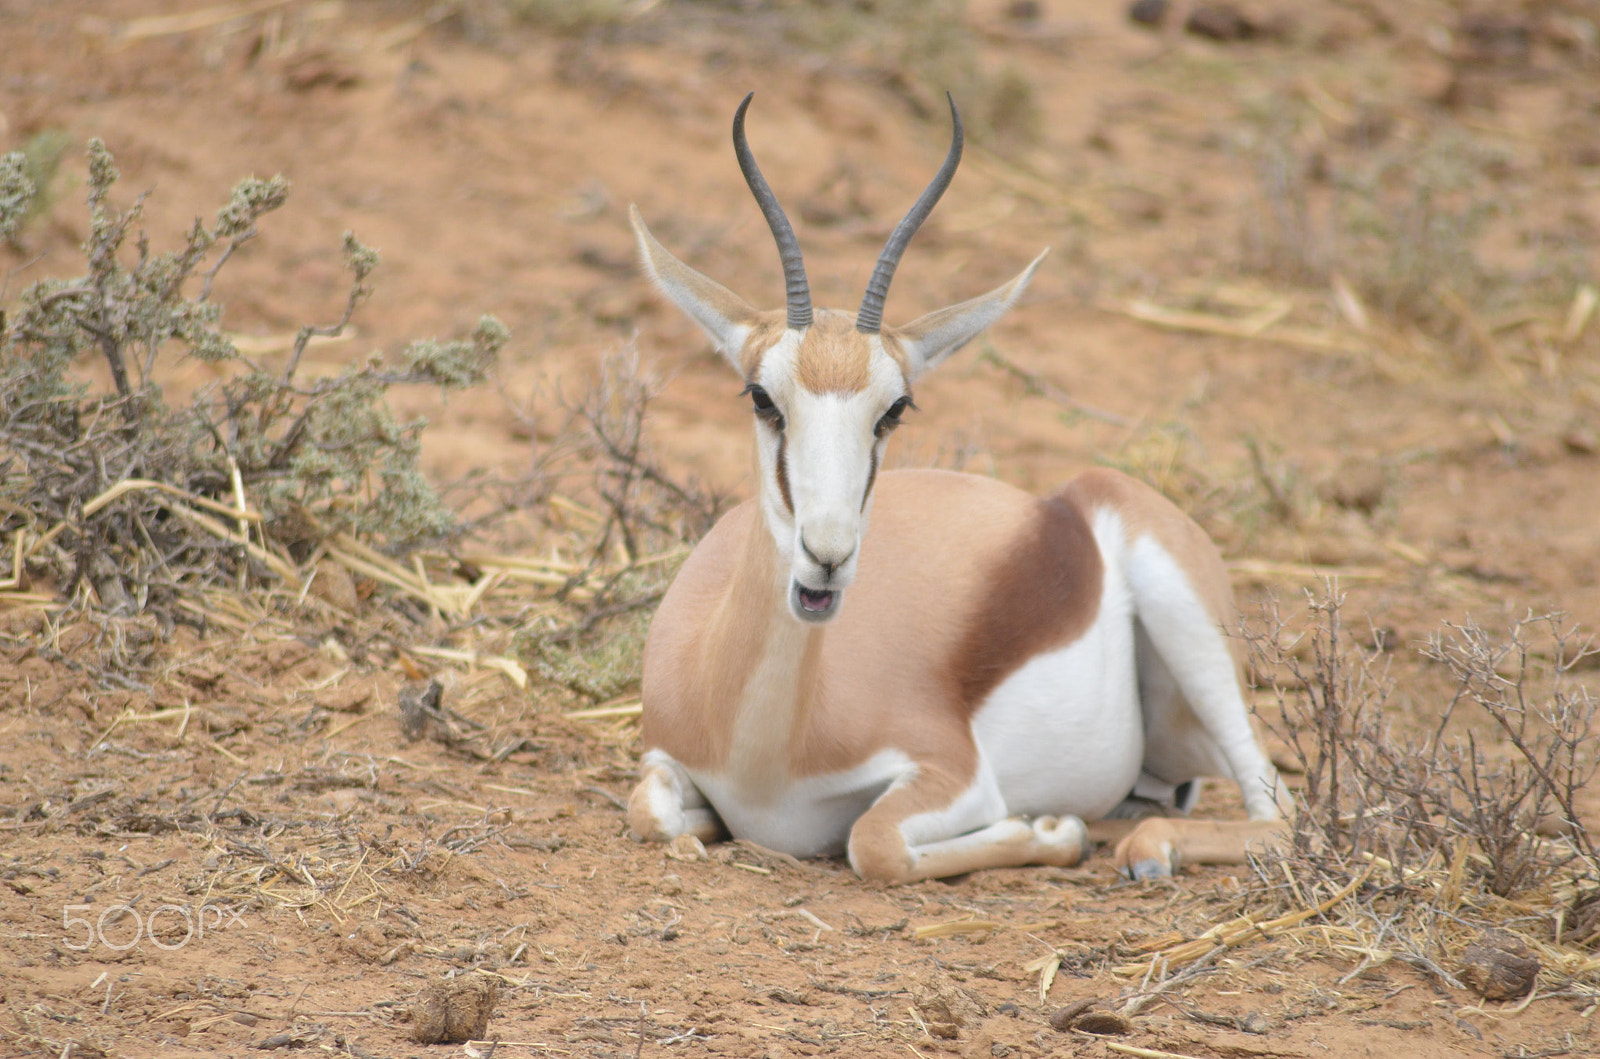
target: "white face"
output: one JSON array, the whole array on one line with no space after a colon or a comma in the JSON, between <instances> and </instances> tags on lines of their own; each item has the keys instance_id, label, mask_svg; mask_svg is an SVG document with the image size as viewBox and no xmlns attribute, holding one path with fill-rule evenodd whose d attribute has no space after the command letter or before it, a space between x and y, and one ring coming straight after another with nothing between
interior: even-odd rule
<instances>
[{"instance_id":1,"label":"white face","mask_svg":"<svg viewBox=\"0 0 1600 1059\"><path fill-rule=\"evenodd\" d=\"M904 374L883 348L879 336L850 336L871 346L862 387L814 393L800 382L798 333L789 331L764 354L746 392L754 410L762 483L761 508L781 557L788 561L788 607L798 620L815 623L828 622L840 612L843 592L855 578L861 542L866 533L872 488L889 435L911 401Z\"/></svg>"}]
</instances>

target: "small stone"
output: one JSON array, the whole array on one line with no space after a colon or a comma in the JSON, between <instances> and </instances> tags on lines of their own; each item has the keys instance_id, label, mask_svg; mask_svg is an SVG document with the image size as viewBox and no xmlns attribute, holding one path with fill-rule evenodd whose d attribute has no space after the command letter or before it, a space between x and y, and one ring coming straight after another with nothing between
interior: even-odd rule
<instances>
[{"instance_id":1,"label":"small stone","mask_svg":"<svg viewBox=\"0 0 1600 1059\"><path fill-rule=\"evenodd\" d=\"M1592 456L1600 451L1600 440L1594 431L1582 426L1575 426L1564 433L1561 440L1568 451L1575 455Z\"/></svg>"},{"instance_id":2,"label":"small stone","mask_svg":"<svg viewBox=\"0 0 1600 1059\"><path fill-rule=\"evenodd\" d=\"M1319 486L1319 494L1326 500L1344 508L1370 514L1381 505L1387 492L1387 477L1382 466L1370 460L1352 459L1342 462L1329 478Z\"/></svg>"},{"instance_id":3,"label":"small stone","mask_svg":"<svg viewBox=\"0 0 1600 1059\"><path fill-rule=\"evenodd\" d=\"M362 79L361 71L356 67L324 51L311 51L295 57L285 65L283 72L285 86L296 92L306 92L316 88L325 86L337 89L347 89L358 85Z\"/></svg>"},{"instance_id":4,"label":"small stone","mask_svg":"<svg viewBox=\"0 0 1600 1059\"><path fill-rule=\"evenodd\" d=\"M1192 8L1183 28L1189 33L1220 42L1232 42L1252 39L1258 34L1258 26L1232 3L1220 2L1216 3L1199 3Z\"/></svg>"},{"instance_id":5,"label":"small stone","mask_svg":"<svg viewBox=\"0 0 1600 1059\"><path fill-rule=\"evenodd\" d=\"M696 836L692 834L682 834L675 837L666 848L665 854L668 858L682 862L692 862L703 861L707 859L707 851L702 841Z\"/></svg>"},{"instance_id":6,"label":"small stone","mask_svg":"<svg viewBox=\"0 0 1600 1059\"><path fill-rule=\"evenodd\" d=\"M987 1008L977 997L959 985L947 974L935 972L932 976L911 986L912 1000L932 1035L941 1039L952 1040L957 1038L961 1027L977 1022L987 1015Z\"/></svg>"},{"instance_id":7,"label":"small stone","mask_svg":"<svg viewBox=\"0 0 1600 1059\"><path fill-rule=\"evenodd\" d=\"M330 604L348 614L355 614L359 609L360 602L354 580L348 570L341 565L330 560L324 560L315 567L308 590L309 594Z\"/></svg>"},{"instance_id":8,"label":"small stone","mask_svg":"<svg viewBox=\"0 0 1600 1059\"><path fill-rule=\"evenodd\" d=\"M340 948L359 959L366 962L378 963L391 946L381 925L371 920L364 920L343 935L340 940Z\"/></svg>"},{"instance_id":9,"label":"small stone","mask_svg":"<svg viewBox=\"0 0 1600 1059\"><path fill-rule=\"evenodd\" d=\"M1498 1001L1519 999L1529 993L1541 968L1540 962L1521 939L1505 931L1487 930L1464 951L1462 962L1461 977L1466 984L1486 1000Z\"/></svg>"},{"instance_id":10,"label":"small stone","mask_svg":"<svg viewBox=\"0 0 1600 1059\"><path fill-rule=\"evenodd\" d=\"M1153 27L1161 25L1167 16L1170 6L1168 0L1135 0L1128 8L1128 18L1136 24Z\"/></svg>"}]
</instances>

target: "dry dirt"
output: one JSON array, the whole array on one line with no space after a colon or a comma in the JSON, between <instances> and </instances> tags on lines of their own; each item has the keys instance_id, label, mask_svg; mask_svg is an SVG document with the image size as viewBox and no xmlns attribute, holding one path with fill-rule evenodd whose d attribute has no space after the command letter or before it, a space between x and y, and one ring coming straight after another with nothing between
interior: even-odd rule
<instances>
[{"instance_id":1,"label":"dry dirt","mask_svg":"<svg viewBox=\"0 0 1600 1059\"><path fill-rule=\"evenodd\" d=\"M282 1046L361 1056L439 1053L412 1041L407 1005L428 980L479 967L500 977L491 1034L505 1055L1110 1055L1118 1044L1189 1056L1596 1054L1593 1001L1579 989L1517 1009L1481 1002L1395 960L1351 977L1361 955L1279 941L1242 946L1108 1038L1050 1028L1052 1009L1140 987L1111 973L1147 938L1198 931L1235 913L1240 871L1186 870L1173 887L1122 885L1101 857L1080 868L1004 871L892 889L863 884L840 863L795 863L734 845L699 858L631 844L620 811L636 753L630 725L564 719L581 702L551 690L519 691L501 671L434 663L453 709L496 732L499 761L400 736L395 705L420 656L348 655L324 628L179 634L149 693L104 688L26 648L45 611L8 610L0 669L0 1054L239 1054ZM964 31L985 71L1011 70L1032 86L1037 134L976 148L902 268L888 310L898 320L988 289L1048 244L1055 249L1023 305L920 390L897 460L958 463L1043 490L1102 460L1135 469L1191 507L1224 544L1246 599L1272 590L1292 604L1319 571L1341 574L1353 620L1385 630L1400 686L1393 708L1424 719L1439 708L1442 682L1412 648L1447 620L1493 625L1555 607L1590 629L1600 618L1600 338L1568 309L1592 272L1600 212L1600 94L1592 4L1499 5L1483 17L1449 3L1372 0L1247 6L1263 32L1242 42L1132 25L1122 4L1044 0L1033 22L996 3L972 3ZM230 329L267 340L336 316L344 296L338 233L352 228L386 260L354 340L316 352L326 368L496 313L516 334L495 391L433 408L423 394L402 397L432 418L426 457L441 481L479 467L521 473L547 427L523 413L538 385L590 376L602 355L632 345L667 382L651 426L666 465L744 495L747 415L723 366L634 272L625 209L635 201L671 248L758 302L780 300L778 263L726 143L732 107L752 88L751 141L798 224L818 301L853 306L885 233L938 162L946 135L928 86L897 71L883 41L796 46L764 4L649 3L619 26L556 31L479 3L8 1L0 12L0 145L59 128L73 139L50 211L1 257L8 304L37 277L75 274L84 227L81 143L102 136L119 160L123 201L146 189L149 230L172 243L243 175L286 173L295 191L220 284ZM1326 207L1329 170L1433 145L1466 176L1437 193L1443 223L1490 208L1476 273L1416 234L1329 250L1345 284L1315 263L1319 227L1294 235L1295 181ZM1420 313L1387 313L1364 283L1406 255L1435 270ZM1416 160L1388 172L1391 220L1432 172ZM1288 191L1259 176L1274 135L1292 158ZM1064 964L1043 1004L1034 962L1059 950ZM991 925L920 940L915 929L967 918ZM192 364L169 382L174 393L208 381ZM63 633L67 654L90 643L86 624Z\"/></svg>"}]
</instances>

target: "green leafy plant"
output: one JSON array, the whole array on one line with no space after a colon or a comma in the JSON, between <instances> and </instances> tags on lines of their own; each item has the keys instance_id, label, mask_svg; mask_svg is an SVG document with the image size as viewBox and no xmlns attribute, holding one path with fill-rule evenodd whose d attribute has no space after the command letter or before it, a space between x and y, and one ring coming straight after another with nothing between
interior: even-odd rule
<instances>
[{"instance_id":1,"label":"green leafy plant","mask_svg":"<svg viewBox=\"0 0 1600 1059\"><path fill-rule=\"evenodd\" d=\"M421 383L452 391L482 382L509 335L489 316L461 341L416 341L392 364L379 353L330 377L308 380L299 375L303 354L315 336L339 336L367 296L379 256L347 232L342 249L352 280L343 313L332 325L301 327L282 367L270 369L239 350L220 326L223 307L211 298L217 273L258 233L257 221L286 203L290 184L282 177L243 180L209 225L197 219L176 250L156 252L141 224L142 198L120 210L111 201L118 175L112 154L99 140L89 142L87 273L74 279L45 279L27 288L0 339L0 538L16 541L30 579L52 581L59 593L121 613L152 611L165 622L181 617L176 601L196 588L295 579L294 567L323 539L343 532L394 555L451 536L458 523L418 468L422 420L398 420L385 400L389 386ZM162 370L184 356L224 366L224 380L176 407L162 397ZM0 160L0 236L20 222L35 192L20 152ZM73 369L90 357L104 360L111 386L95 388Z\"/></svg>"}]
</instances>

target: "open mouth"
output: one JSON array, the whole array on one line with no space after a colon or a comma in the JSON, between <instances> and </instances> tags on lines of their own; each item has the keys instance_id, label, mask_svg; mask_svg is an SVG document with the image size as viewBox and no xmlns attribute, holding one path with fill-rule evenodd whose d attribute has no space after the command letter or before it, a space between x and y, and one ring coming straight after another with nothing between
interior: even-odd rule
<instances>
[{"instance_id":1,"label":"open mouth","mask_svg":"<svg viewBox=\"0 0 1600 1059\"><path fill-rule=\"evenodd\" d=\"M830 620L838 612L840 592L836 590L817 590L808 588L797 581L793 581L791 591L791 606L796 617L809 622L824 622Z\"/></svg>"},{"instance_id":2,"label":"open mouth","mask_svg":"<svg viewBox=\"0 0 1600 1059\"><path fill-rule=\"evenodd\" d=\"M831 591L816 591L803 587L798 587L798 596L802 609L808 612L817 613L824 613L832 608L836 594Z\"/></svg>"}]
</instances>

